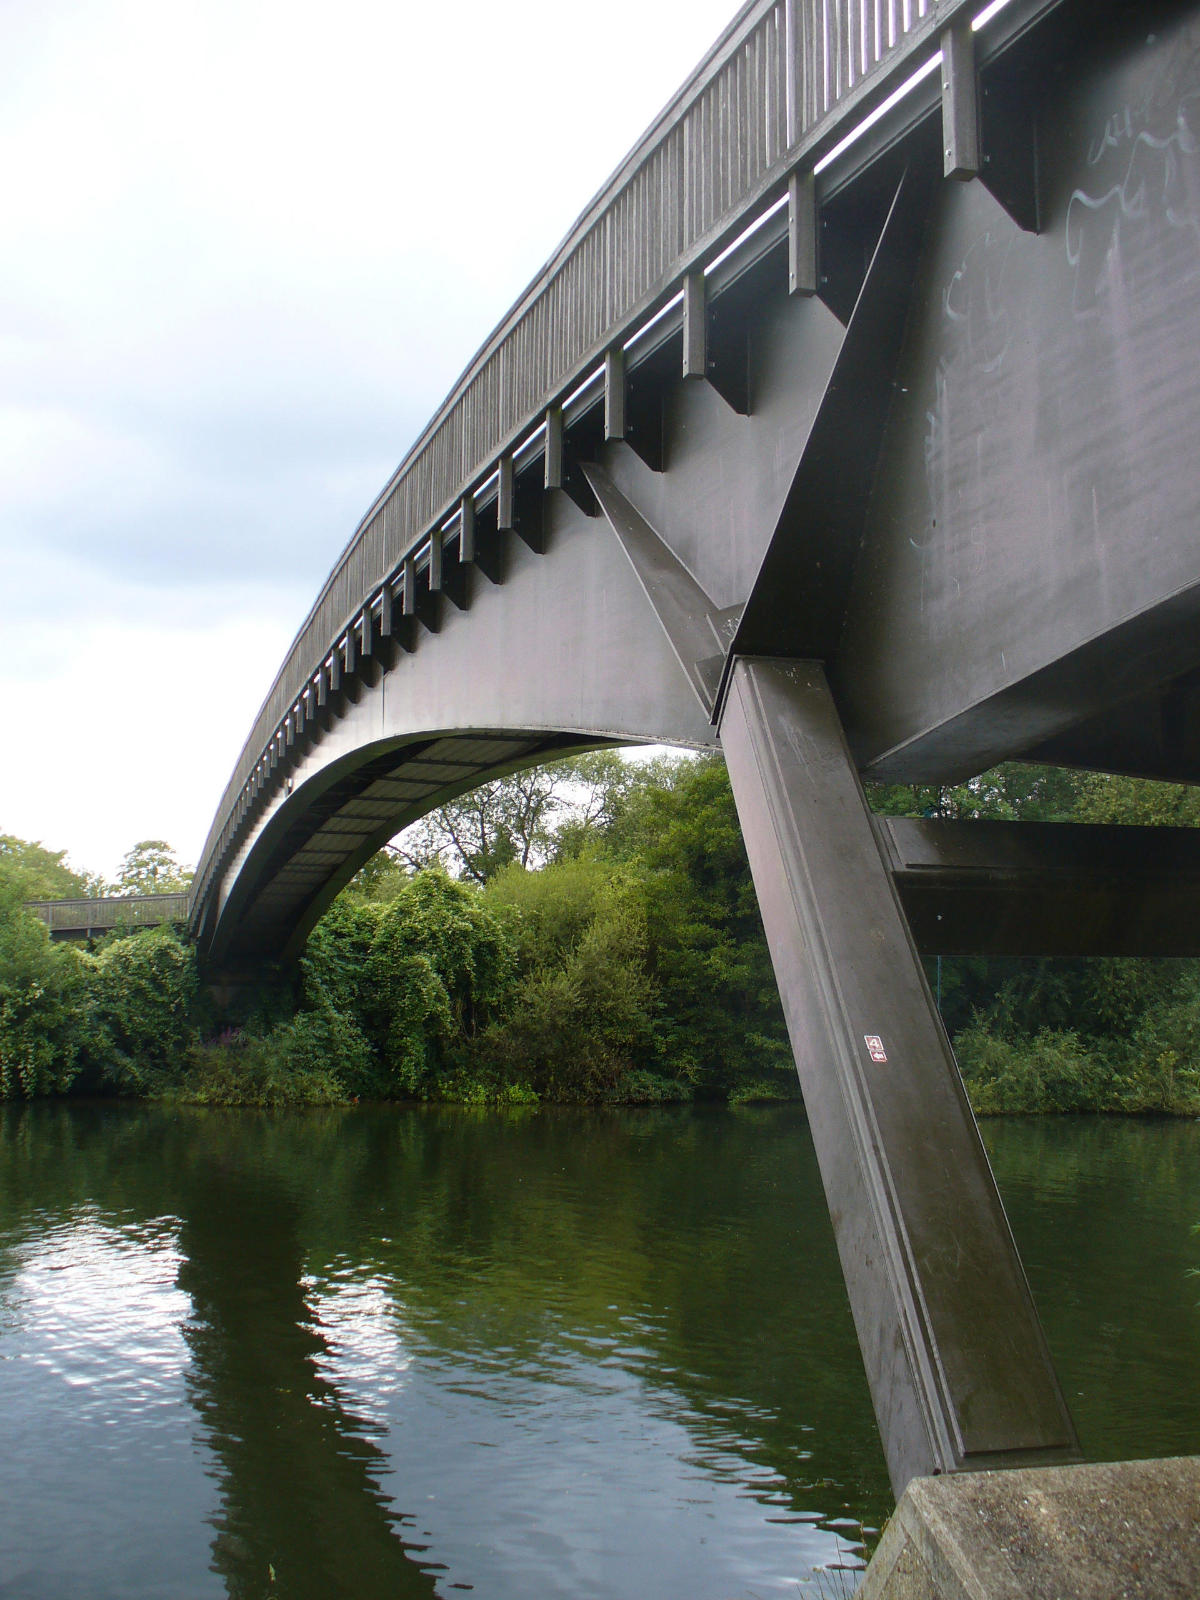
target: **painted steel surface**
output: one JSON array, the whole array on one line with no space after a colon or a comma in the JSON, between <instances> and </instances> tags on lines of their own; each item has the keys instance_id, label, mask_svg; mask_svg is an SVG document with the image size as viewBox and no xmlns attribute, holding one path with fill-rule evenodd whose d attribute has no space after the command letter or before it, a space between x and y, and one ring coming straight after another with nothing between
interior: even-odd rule
<instances>
[{"instance_id":1,"label":"painted steel surface","mask_svg":"<svg viewBox=\"0 0 1200 1600\"><path fill-rule=\"evenodd\" d=\"M264 703L224 794L197 870L197 894L203 898L237 827L272 770L271 749L309 715L304 701L318 692L323 663L344 651L365 606L386 613L395 586L412 588L415 560L429 561L443 525L543 418L575 389L605 352L620 345L674 293L687 274L711 258L779 193L798 164L811 166L865 110L882 98L912 65L935 48L937 32L968 6L958 0L751 0L581 217L549 262L488 340L364 518L320 593Z\"/></svg>"},{"instance_id":2,"label":"painted steel surface","mask_svg":"<svg viewBox=\"0 0 1200 1600\"><path fill-rule=\"evenodd\" d=\"M919 886L922 838L871 826L858 776L945 782L1019 756L1200 780L1200 480L1192 463L1200 427L1200 17L1195 4L1140 8L1015 0L976 37L963 7L796 1L748 6L484 349L354 537L296 641L233 776L198 872L191 924L214 970L238 973L295 956L315 918L362 861L403 824L488 777L573 749L637 740L724 744L895 1488L917 1473L1070 1456L1075 1441L977 1133L925 982L903 903L906 877L918 924L946 894L971 897L958 949L994 911L1006 847L995 834L940 851L936 891ZM1055 891L1030 844L1046 924L1076 908L1155 887L1089 845ZM815 171L837 134L942 40L941 81L928 76L848 153ZM724 257L721 248L777 194L788 205ZM1171 840L1157 865L1196 862Z\"/></svg>"},{"instance_id":3,"label":"painted steel surface","mask_svg":"<svg viewBox=\"0 0 1200 1600\"><path fill-rule=\"evenodd\" d=\"M738 658L722 713L721 736L752 870L893 1485L899 1494L914 1475L1070 1458L1078 1444L962 1083L881 852L832 697L817 663Z\"/></svg>"},{"instance_id":4,"label":"painted steel surface","mask_svg":"<svg viewBox=\"0 0 1200 1600\"><path fill-rule=\"evenodd\" d=\"M1197 706L1198 489L1187 464L1200 419L1193 355L1200 329L1194 198L1200 183L1195 24L1186 8L1167 7L1155 33L1119 12L1013 5L1009 35L979 37L981 182L943 180L950 96L933 81L848 177L833 165L813 190L821 239L818 295L790 294L788 252L799 217L781 215L694 285L685 304L624 350L620 317L613 324L621 373L553 412L553 444L503 456L503 501L480 487L378 586L370 538L355 536L357 575L321 623L311 677L269 739L219 813L197 875L191 923L206 946L282 954L387 827L335 826L354 785L329 798L325 773L379 761L403 741L500 733L439 783L410 784L389 815L395 826L504 765L591 743L648 739L700 744L715 737L690 703L649 605L612 556L583 469L591 461L735 625L734 651L824 660L859 768L885 778L955 779L1017 754L1186 778L1200 773ZM622 170L624 183L702 93L702 71ZM766 13L750 7L713 55L708 70L718 78ZM330 807L319 848L302 816L316 803ZM284 834L305 854L303 873L281 850ZM269 888L275 910L244 923Z\"/></svg>"}]
</instances>

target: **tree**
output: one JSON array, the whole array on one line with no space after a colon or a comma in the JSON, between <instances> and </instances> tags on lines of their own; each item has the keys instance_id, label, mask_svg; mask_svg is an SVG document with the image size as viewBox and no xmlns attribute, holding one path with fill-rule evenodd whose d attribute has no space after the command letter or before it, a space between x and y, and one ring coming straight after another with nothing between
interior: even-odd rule
<instances>
[{"instance_id":1,"label":"tree","mask_svg":"<svg viewBox=\"0 0 1200 1600\"><path fill-rule=\"evenodd\" d=\"M384 1068L383 1090L421 1097L433 1092L450 1052L475 1036L507 989L515 958L512 940L501 920L485 905L477 890L435 869L418 873L379 915L364 969L366 983L365 1030Z\"/></svg>"},{"instance_id":2,"label":"tree","mask_svg":"<svg viewBox=\"0 0 1200 1600\"><path fill-rule=\"evenodd\" d=\"M440 807L404 831L390 849L415 872L438 862L451 874L483 884L513 862L525 869L541 866L555 852L562 829L605 826L621 794L635 782L635 770L614 751L601 751L545 763L489 782Z\"/></svg>"},{"instance_id":3,"label":"tree","mask_svg":"<svg viewBox=\"0 0 1200 1600\"><path fill-rule=\"evenodd\" d=\"M46 927L21 904L24 892L16 883L0 881L0 1100L66 1091L77 1074L80 1031L78 1020L78 965L73 952L51 943Z\"/></svg>"},{"instance_id":4,"label":"tree","mask_svg":"<svg viewBox=\"0 0 1200 1600\"><path fill-rule=\"evenodd\" d=\"M647 1068L655 1062L655 990L646 968L646 923L643 889L635 872L590 854L553 862L534 874L514 868L495 877L484 892L484 902L505 911L516 941L518 972L499 1017L484 1032L474 1059L497 1081L514 1078L555 1099L684 1098L691 1086L660 1074L652 1080Z\"/></svg>"},{"instance_id":5,"label":"tree","mask_svg":"<svg viewBox=\"0 0 1200 1600\"><path fill-rule=\"evenodd\" d=\"M1061 768L1013 762L1002 765L957 784L869 784L866 792L871 809L885 815L944 820L1011 820L1044 821L1063 820L1073 816L1086 780L1083 775Z\"/></svg>"},{"instance_id":6,"label":"tree","mask_svg":"<svg viewBox=\"0 0 1200 1600\"><path fill-rule=\"evenodd\" d=\"M195 1034L193 1010L199 985L195 949L166 926L106 940L97 953L80 955L88 992L88 1011L84 1054L96 1082L122 1092L146 1093L180 1071Z\"/></svg>"},{"instance_id":7,"label":"tree","mask_svg":"<svg viewBox=\"0 0 1200 1600\"><path fill-rule=\"evenodd\" d=\"M165 840L150 839L141 841L134 845L122 860L112 892L121 895L146 895L185 892L191 884L192 868L181 866L172 848Z\"/></svg>"},{"instance_id":8,"label":"tree","mask_svg":"<svg viewBox=\"0 0 1200 1600\"><path fill-rule=\"evenodd\" d=\"M565 814L559 819L554 832L554 857L562 861L594 850L598 840L610 837L638 795L654 787L671 787L679 771L692 759L680 752L661 754L649 760L630 760L619 750L603 750L584 754L565 763L576 786Z\"/></svg>"},{"instance_id":9,"label":"tree","mask_svg":"<svg viewBox=\"0 0 1200 1600\"><path fill-rule=\"evenodd\" d=\"M1076 820L1092 823L1152 826L1200 826L1200 787L1098 773L1089 773L1082 776L1080 796L1075 812Z\"/></svg>"},{"instance_id":10,"label":"tree","mask_svg":"<svg viewBox=\"0 0 1200 1600\"><path fill-rule=\"evenodd\" d=\"M388 844L371 856L351 879L344 892L348 898L364 903L380 904L392 899L401 890L409 875L409 865L395 846Z\"/></svg>"},{"instance_id":11,"label":"tree","mask_svg":"<svg viewBox=\"0 0 1200 1600\"><path fill-rule=\"evenodd\" d=\"M93 897L103 892L103 880L96 874L76 871L67 865L65 850L53 851L46 849L40 842L24 840L12 835L0 834L0 878L12 884L22 899L31 900Z\"/></svg>"},{"instance_id":12,"label":"tree","mask_svg":"<svg viewBox=\"0 0 1200 1600\"><path fill-rule=\"evenodd\" d=\"M727 773L718 755L671 762L620 804L605 843L615 858L627 860L643 873L647 971L658 997L657 1048L664 1070L695 1082L699 1091L770 1085L779 1094L795 1093L796 1078L772 969Z\"/></svg>"}]
</instances>

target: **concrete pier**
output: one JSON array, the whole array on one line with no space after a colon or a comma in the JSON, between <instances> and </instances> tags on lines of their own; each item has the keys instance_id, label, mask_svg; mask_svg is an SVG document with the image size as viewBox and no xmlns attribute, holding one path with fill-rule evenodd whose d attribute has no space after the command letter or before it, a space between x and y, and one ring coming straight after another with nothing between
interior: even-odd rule
<instances>
[{"instance_id":1,"label":"concrete pier","mask_svg":"<svg viewBox=\"0 0 1200 1600\"><path fill-rule=\"evenodd\" d=\"M1200 1592L1200 1456L1130 1462L956 1474L915 1479L906 1490L872 1560L858 1595L860 1600L1144 1600L1193 1600Z\"/></svg>"}]
</instances>

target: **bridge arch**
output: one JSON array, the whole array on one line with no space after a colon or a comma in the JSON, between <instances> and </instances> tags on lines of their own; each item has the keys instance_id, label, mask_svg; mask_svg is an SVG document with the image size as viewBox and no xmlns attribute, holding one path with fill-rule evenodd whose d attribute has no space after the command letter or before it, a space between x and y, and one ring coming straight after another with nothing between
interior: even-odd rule
<instances>
[{"instance_id":1,"label":"bridge arch","mask_svg":"<svg viewBox=\"0 0 1200 1600\"><path fill-rule=\"evenodd\" d=\"M492 777L563 754L604 745L660 741L696 747L714 742L714 734L608 526L563 498L548 510L537 552L518 538L492 538L492 580L477 568L457 572L464 609L443 598L423 623L411 618L406 648L374 627L370 656L361 655L303 728L282 752L260 809L224 862L219 882L194 911L193 925L212 968L238 970L294 959L323 908L369 855L410 820Z\"/></svg>"},{"instance_id":2,"label":"bridge arch","mask_svg":"<svg viewBox=\"0 0 1200 1600\"><path fill-rule=\"evenodd\" d=\"M300 954L315 923L363 864L396 834L432 810L489 781L551 760L632 740L568 731L479 728L467 731L439 730L414 739L383 739L361 747L301 781L290 790L235 866L208 940L208 968L244 973L277 963L288 967Z\"/></svg>"},{"instance_id":3,"label":"bridge arch","mask_svg":"<svg viewBox=\"0 0 1200 1600\"><path fill-rule=\"evenodd\" d=\"M1200 776L1200 493L1192 466L1200 423L1200 281L1194 272L1200 72L1194 0L1152 36L1131 9L1078 1L751 0L471 364L340 557L268 695L223 798L194 883L191 926L209 955L245 965L290 955L320 908L379 841L425 810L495 773L570 749L643 740L724 748L895 1487L917 1474L1063 1459L1077 1446L1022 1270L859 775L943 782L1016 757L1196 781ZM1003 854L979 833L957 856L988 878ZM1128 207L1124 190L1145 150L1168 154ZM1026 857L1047 880L1061 865L1045 840ZM912 875L953 857L924 838ZM1103 878L1095 841L1081 846L1082 877ZM874 110L880 117L847 155L842 137ZM916 67L906 99L886 97Z\"/></svg>"}]
</instances>

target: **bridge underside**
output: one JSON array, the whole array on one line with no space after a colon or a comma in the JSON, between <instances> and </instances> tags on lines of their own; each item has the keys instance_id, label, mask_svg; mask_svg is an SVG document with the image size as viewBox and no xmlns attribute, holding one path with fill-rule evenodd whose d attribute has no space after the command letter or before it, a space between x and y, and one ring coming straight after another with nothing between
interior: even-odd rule
<instances>
[{"instance_id":1,"label":"bridge underside","mask_svg":"<svg viewBox=\"0 0 1200 1600\"><path fill-rule=\"evenodd\" d=\"M1149 863L1112 839L916 835L873 826L859 779L954 781L1014 757L1200 782L1200 23L1193 7L1014 3L1000 32L980 35L977 77L928 79L848 154L792 186L788 208L683 287L682 302L608 356L603 381L584 386L406 566L402 589L352 617L320 676L320 699L272 745L268 776L234 817L218 819L217 864L192 920L212 964L229 970L293 957L318 914L368 855L409 820L486 778L561 752L617 742L720 743L729 765L894 1482L922 1472L1069 1457L1076 1443L982 1149L918 961L913 929L929 945L950 894L955 909L946 949L1148 948L1193 948L1179 886L1197 875L1193 844L1160 843ZM1036 916L1013 913L1029 881L1039 884ZM1121 915L1141 895L1141 921Z\"/></svg>"},{"instance_id":2,"label":"bridge underside","mask_svg":"<svg viewBox=\"0 0 1200 1600\"><path fill-rule=\"evenodd\" d=\"M545 450L517 461L510 507L482 493L471 550L447 541L438 574L422 568L386 638L376 617L328 698L280 755L275 787L230 852L199 929L218 961L257 963L293 953L316 913L372 849L421 811L493 774L564 750L615 741L713 742L712 701L725 660L736 653L823 661L856 763L864 776L917 781L957 780L1005 758L1024 758L1191 781L1200 778L1200 481L1190 465L1200 426L1199 160L1187 118L1196 92L1195 23L1186 17L1152 34L1141 7L1132 18L1088 11L1086 37L1068 33L1071 72L1035 29L982 71L983 182L944 182L937 94L916 98L890 142L823 180L817 295L788 293L786 216L781 215L704 280L700 312L669 314L627 349L619 395L595 386L566 411L559 487L547 489ZM693 670L665 640L656 605L629 571L585 471L598 467L609 489L608 512L643 523L695 581L714 628L706 665Z\"/></svg>"}]
</instances>

